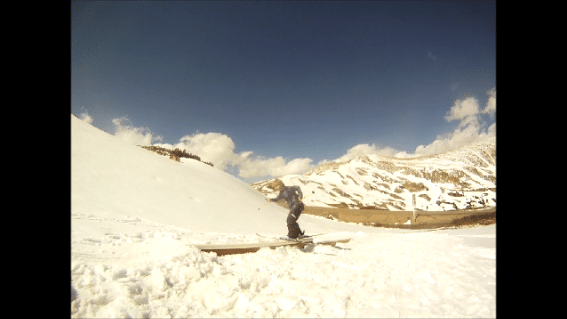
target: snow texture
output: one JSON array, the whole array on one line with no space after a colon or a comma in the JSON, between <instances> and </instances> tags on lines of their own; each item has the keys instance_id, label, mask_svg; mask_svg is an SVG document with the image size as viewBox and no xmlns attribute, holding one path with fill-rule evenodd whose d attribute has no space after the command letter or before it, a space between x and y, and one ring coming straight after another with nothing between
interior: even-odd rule
<instances>
[{"instance_id":1,"label":"snow texture","mask_svg":"<svg viewBox=\"0 0 567 319\"><path fill-rule=\"evenodd\" d=\"M197 243L236 243L261 241L256 232L276 236L286 233L286 210L273 202L257 210L266 201L261 193L228 174L198 161L185 159L178 163L135 146L127 144L71 115L72 186L71 199L71 317L111 318L116 317L157 318L200 317L496 317L495 240L495 225L475 228L434 231L416 231L367 227L355 224L338 222L303 214L298 223L309 233L333 232L320 237L329 238L350 236L353 240L335 247L311 245L302 250L293 247L265 248L256 253L218 257L213 253L203 253L191 245Z\"/></svg>"}]
</instances>

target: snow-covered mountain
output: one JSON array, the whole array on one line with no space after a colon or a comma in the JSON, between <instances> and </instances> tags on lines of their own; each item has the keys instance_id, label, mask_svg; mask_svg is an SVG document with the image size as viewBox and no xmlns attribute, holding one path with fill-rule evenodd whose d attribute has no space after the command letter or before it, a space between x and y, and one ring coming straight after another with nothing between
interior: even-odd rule
<instances>
[{"instance_id":1,"label":"snow-covered mountain","mask_svg":"<svg viewBox=\"0 0 567 319\"><path fill-rule=\"evenodd\" d=\"M302 175L288 175L281 178L285 185L299 185L302 189L304 196L310 196L306 201L307 205L328 207L371 208L390 210L410 210L414 209L412 196L416 197L415 210L437 211L496 206L496 138L489 138L484 141L449 152L431 156L405 159L393 158L375 155L361 156L345 162L332 162L324 164ZM251 184L254 188L271 197L275 196L274 179Z\"/></svg>"}]
</instances>

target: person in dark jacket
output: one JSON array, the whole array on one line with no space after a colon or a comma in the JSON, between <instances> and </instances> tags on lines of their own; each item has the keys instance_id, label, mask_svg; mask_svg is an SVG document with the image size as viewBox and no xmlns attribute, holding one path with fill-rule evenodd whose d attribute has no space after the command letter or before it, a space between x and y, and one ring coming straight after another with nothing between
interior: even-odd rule
<instances>
[{"instance_id":1,"label":"person in dark jacket","mask_svg":"<svg viewBox=\"0 0 567 319\"><path fill-rule=\"evenodd\" d=\"M287 218L287 222L288 232L287 236L294 239L300 237L304 236L304 231L301 231L297 222L297 221L301 214L304 209L304 205L301 200L302 200L303 196L302 192L299 186L285 186L279 179L276 188L280 191L279 195L275 198L268 200L272 202L275 202L283 198L287 203L290 210Z\"/></svg>"}]
</instances>

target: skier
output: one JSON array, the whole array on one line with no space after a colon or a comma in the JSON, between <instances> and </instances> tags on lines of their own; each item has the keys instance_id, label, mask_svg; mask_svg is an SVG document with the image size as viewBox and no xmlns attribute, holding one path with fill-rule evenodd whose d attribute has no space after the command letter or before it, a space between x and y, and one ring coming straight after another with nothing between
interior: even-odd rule
<instances>
[{"instance_id":1,"label":"skier","mask_svg":"<svg viewBox=\"0 0 567 319\"><path fill-rule=\"evenodd\" d=\"M287 219L288 234L287 236L294 239L304 237L304 231L301 231L297 222L297 220L304 209L304 205L301 200L304 197L299 186L285 186L283 182L279 178L276 182L275 188L280 191L279 195L275 198L268 201L275 202L283 198L287 203L290 210Z\"/></svg>"}]
</instances>

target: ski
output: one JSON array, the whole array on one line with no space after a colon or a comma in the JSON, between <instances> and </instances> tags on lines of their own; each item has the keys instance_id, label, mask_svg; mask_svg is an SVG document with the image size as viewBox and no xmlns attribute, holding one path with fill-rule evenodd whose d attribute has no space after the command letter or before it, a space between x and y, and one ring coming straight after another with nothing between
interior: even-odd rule
<instances>
[{"instance_id":1,"label":"ski","mask_svg":"<svg viewBox=\"0 0 567 319\"><path fill-rule=\"evenodd\" d=\"M294 246L302 249L308 245L327 245L334 246L338 243L348 243L351 238L345 238L329 240L314 243L312 238L304 238L295 240L293 239L281 239L263 236L258 234L259 236L279 240L274 242L247 243L217 244L194 244L195 247L204 252L213 252L220 256L234 254L252 253L256 252L262 248L267 247L273 249L285 246Z\"/></svg>"},{"instance_id":2,"label":"ski","mask_svg":"<svg viewBox=\"0 0 567 319\"><path fill-rule=\"evenodd\" d=\"M295 241L302 239L314 237L326 234L329 234L327 233L320 233L311 235L307 235L296 239L289 238L285 236L279 237L271 237L262 235L258 233L256 233L257 236L265 238L274 239L292 240Z\"/></svg>"},{"instance_id":3,"label":"ski","mask_svg":"<svg viewBox=\"0 0 567 319\"><path fill-rule=\"evenodd\" d=\"M286 236L282 236L278 238L281 240L282 240L294 242L308 243L312 243L313 242L313 238L309 236L300 237L296 238L290 238Z\"/></svg>"}]
</instances>

